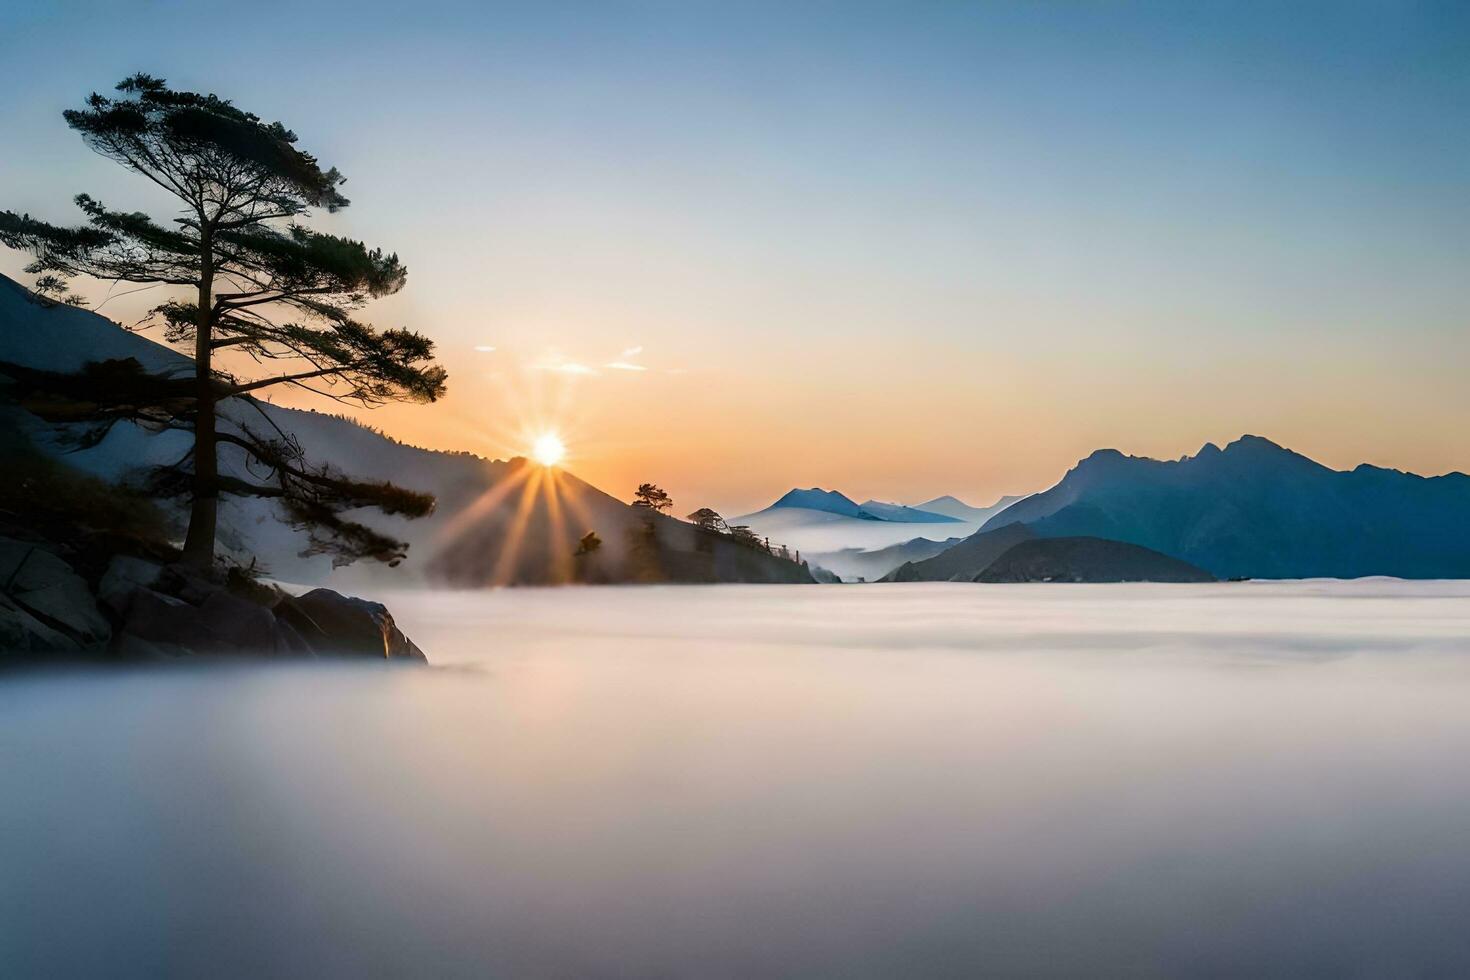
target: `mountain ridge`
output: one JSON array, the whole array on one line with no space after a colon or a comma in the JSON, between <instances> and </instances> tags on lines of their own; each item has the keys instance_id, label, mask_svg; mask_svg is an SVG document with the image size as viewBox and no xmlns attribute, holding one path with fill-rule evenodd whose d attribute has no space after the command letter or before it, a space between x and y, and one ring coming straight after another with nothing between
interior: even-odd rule
<instances>
[{"instance_id":1,"label":"mountain ridge","mask_svg":"<svg viewBox=\"0 0 1470 980\"><path fill-rule=\"evenodd\" d=\"M839 491L812 487L791 489L767 507L748 516L778 509L804 509L824 512L861 520L872 520L911 523L948 523L958 519L945 515L925 512L905 505L869 499L860 505Z\"/></svg>"},{"instance_id":2,"label":"mountain ridge","mask_svg":"<svg viewBox=\"0 0 1470 980\"><path fill-rule=\"evenodd\" d=\"M914 505L917 509L928 512L943 514L968 523L982 524L992 517L1002 512L1010 506L1027 498L1026 493L1017 495L1004 495L987 507L975 507L965 503L952 495L945 495Z\"/></svg>"},{"instance_id":3,"label":"mountain ridge","mask_svg":"<svg viewBox=\"0 0 1470 980\"><path fill-rule=\"evenodd\" d=\"M1170 461L1131 456L1112 449L1098 450L1078 462L1055 487L1015 504L983 525L982 532L1018 522L1028 525L1041 537L1089 536L1129 542L1184 560L1219 577L1293 578L1386 575L1408 578L1470 577L1470 476L1457 472L1427 476L1362 464L1351 470L1335 470L1261 436L1247 434L1221 448L1207 442L1197 454Z\"/></svg>"}]
</instances>

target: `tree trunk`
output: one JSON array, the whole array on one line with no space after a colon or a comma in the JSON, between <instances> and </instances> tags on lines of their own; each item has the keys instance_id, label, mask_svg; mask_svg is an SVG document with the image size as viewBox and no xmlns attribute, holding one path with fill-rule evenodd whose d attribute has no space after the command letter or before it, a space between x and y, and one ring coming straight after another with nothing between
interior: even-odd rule
<instances>
[{"instance_id":1,"label":"tree trunk","mask_svg":"<svg viewBox=\"0 0 1470 980\"><path fill-rule=\"evenodd\" d=\"M213 566L216 533L218 497L215 425L215 397L212 385L211 344L212 309L212 246L209 226L201 220L201 275L198 292L198 320L196 328L196 407L192 506L183 552L184 561L199 567L208 568Z\"/></svg>"}]
</instances>

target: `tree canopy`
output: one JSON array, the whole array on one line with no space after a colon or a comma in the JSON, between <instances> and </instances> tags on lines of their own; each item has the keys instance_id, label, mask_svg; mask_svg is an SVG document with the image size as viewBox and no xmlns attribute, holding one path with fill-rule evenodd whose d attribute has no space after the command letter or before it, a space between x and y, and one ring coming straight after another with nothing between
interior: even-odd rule
<instances>
[{"instance_id":1,"label":"tree canopy","mask_svg":"<svg viewBox=\"0 0 1470 980\"><path fill-rule=\"evenodd\" d=\"M354 240L314 230L301 222L315 207L332 213L350 204L340 191L345 178L296 146L297 135L278 122L267 122L215 95L171 90L162 79L139 73L121 81L116 98L95 93L63 117L92 149L148 180L180 201L180 211L163 223L142 213L114 209L83 193L74 199L86 219L79 227L58 226L10 211L0 212L0 243L31 253L39 290L65 302L66 281L77 275L186 290L157 304L144 326L161 328L165 341L191 352L196 366L191 385L114 367L119 399L101 407L104 423L125 418L194 431L194 448L157 485L193 498L185 556L202 563L213 561L217 497L220 493L278 498L297 523L314 531L314 545L342 560L368 556L395 561L405 547L340 516L345 510L372 505L403 513L427 511L419 503L402 510L406 492L387 484L368 484L308 462L288 435L238 421L221 428L215 405L282 383L369 408L393 400L434 401L445 391L447 372L433 362L433 342L408 328L378 329L355 316L368 300L397 293L408 273L398 257ZM219 475L217 445L237 448L260 480ZM64 385L60 379L35 376L27 383Z\"/></svg>"},{"instance_id":2,"label":"tree canopy","mask_svg":"<svg viewBox=\"0 0 1470 980\"><path fill-rule=\"evenodd\" d=\"M655 513L659 513L672 508L672 498L662 488L650 483L644 483L639 485L634 495L633 506L647 509Z\"/></svg>"}]
</instances>

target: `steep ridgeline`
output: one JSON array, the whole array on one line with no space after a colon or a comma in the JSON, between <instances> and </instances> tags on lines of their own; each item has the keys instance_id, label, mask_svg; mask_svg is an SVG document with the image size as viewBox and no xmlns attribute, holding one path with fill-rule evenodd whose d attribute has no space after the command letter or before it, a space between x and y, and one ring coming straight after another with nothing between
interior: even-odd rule
<instances>
[{"instance_id":1,"label":"steep ridgeline","mask_svg":"<svg viewBox=\"0 0 1470 980\"><path fill-rule=\"evenodd\" d=\"M981 531L928 559L906 563L896 568L880 581L886 582L972 581L992 563L1007 551L1018 544L1034 537L1033 532L1023 524L1011 524L992 531Z\"/></svg>"},{"instance_id":2,"label":"steep ridgeline","mask_svg":"<svg viewBox=\"0 0 1470 980\"><path fill-rule=\"evenodd\" d=\"M973 581L982 583L1085 582L1101 583L1130 582L1196 583L1215 581L1215 577L1195 566L1152 550L1128 543L1088 537L1063 537L1059 538L1034 538L1023 541L1008 549L974 577Z\"/></svg>"},{"instance_id":3,"label":"steep ridgeline","mask_svg":"<svg viewBox=\"0 0 1470 980\"><path fill-rule=\"evenodd\" d=\"M543 469L522 459L495 462L471 454L431 451L399 443L371 429L340 417L276 406L246 398L222 405L222 425L269 427L299 441L308 458L333 465L356 477L383 480L436 495L434 515L414 521L378 514L362 516L363 522L410 543L409 557L398 569L365 562L335 571L326 556L308 554L309 538L283 520L272 500L225 497L220 510L221 552L257 565L283 580L305 583L413 585L428 582L467 588L490 584L536 584L566 581L679 581L810 582L812 577L800 566L667 518L657 518L653 535L643 534L645 514L563 471ZM22 286L0 275L0 361L51 371L77 371L88 361L134 357L150 371L192 372L191 360L87 310L37 304ZM71 467L112 482L130 479L143 469L179 459L190 445L187 432L154 433L120 422L99 444L64 455ZM65 451L56 431L23 412L12 410L4 423L20 426L38 447L58 454ZM241 456L226 445L220 452L220 473L245 477ZM590 556L576 556L581 535L593 530L603 545Z\"/></svg>"},{"instance_id":4,"label":"steep ridgeline","mask_svg":"<svg viewBox=\"0 0 1470 980\"><path fill-rule=\"evenodd\" d=\"M1470 477L1459 472L1431 478L1364 464L1350 471L1333 470L1258 436L1245 436L1222 449L1208 443L1197 455L1170 462L1124 455L1114 450L1100 450L1077 464L1056 487L1015 504L984 525L987 533L1008 525L1025 524L1039 537L1097 537L1132 543L1178 558L1220 577L1269 578L1391 576L1407 578L1470 578Z\"/></svg>"}]
</instances>

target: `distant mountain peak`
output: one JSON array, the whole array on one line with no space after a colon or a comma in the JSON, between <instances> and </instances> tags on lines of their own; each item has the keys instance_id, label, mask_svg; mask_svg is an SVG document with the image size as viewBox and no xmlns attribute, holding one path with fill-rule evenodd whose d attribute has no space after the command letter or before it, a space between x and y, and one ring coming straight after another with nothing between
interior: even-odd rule
<instances>
[{"instance_id":1,"label":"distant mountain peak","mask_svg":"<svg viewBox=\"0 0 1470 980\"><path fill-rule=\"evenodd\" d=\"M1073 479L1091 480L1109 475L1123 469L1140 458L1127 455L1116 449L1107 448L1096 450L1077 462L1069 474Z\"/></svg>"},{"instance_id":2,"label":"distant mountain peak","mask_svg":"<svg viewBox=\"0 0 1470 980\"><path fill-rule=\"evenodd\" d=\"M804 503L794 503L798 501L823 500L850 505L856 509L857 504L838 491L825 489L818 487L805 488L792 488L771 506L804 506Z\"/></svg>"},{"instance_id":3,"label":"distant mountain peak","mask_svg":"<svg viewBox=\"0 0 1470 980\"><path fill-rule=\"evenodd\" d=\"M871 499L860 505L863 512L876 519L909 523L943 523L956 522L958 519L949 515L895 503L879 501Z\"/></svg>"},{"instance_id":4,"label":"distant mountain peak","mask_svg":"<svg viewBox=\"0 0 1470 980\"><path fill-rule=\"evenodd\" d=\"M864 513L859 505L838 491L813 487L808 489L795 488L787 492L773 504L770 508L800 508L823 511L863 519L875 519Z\"/></svg>"},{"instance_id":5,"label":"distant mountain peak","mask_svg":"<svg viewBox=\"0 0 1470 980\"><path fill-rule=\"evenodd\" d=\"M916 506L921 509L937 504L946 504L964 506L971 506L952 495L942 495L924 503Z\"/></svg>"},{"instance_id":6,"label":"distant mountain peak","mask_svg":"<svg viewBox=\"0 0 1470 980\"><path fill-rule=\"evenodd\" d=\"M960 521L979 525L1012 504L1024 499L1024 495L1010 496L1003 496L987 507L976 507L968 504L953 495L944 495L912 506L918 511L943 515Z\"/></svg>"},{"instance_id":7,"label":"distant mountain peak","mask_svg":"<svg viewBox=\"0 0 1470 980\"><path fill-rule=\"evenodd\" d=\"M1225 446L1225 452L1245 450L1266 450L1284 453L1291 453L1291 451L1267 438L1251 434L1245 434Z\"/></svg>"}]
</instances>

